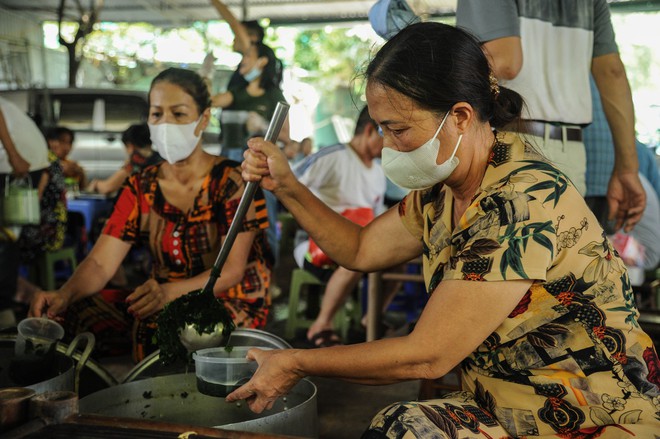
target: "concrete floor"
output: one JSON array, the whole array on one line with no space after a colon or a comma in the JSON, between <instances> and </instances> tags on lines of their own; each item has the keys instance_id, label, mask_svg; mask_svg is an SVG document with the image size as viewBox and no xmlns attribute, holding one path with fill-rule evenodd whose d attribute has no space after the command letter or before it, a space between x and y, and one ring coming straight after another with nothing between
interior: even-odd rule
<instances>
[{"instance_id":1,"label":"concrete floor","mask_svg":"<svg viewBox=\"0 0 660 439\"><path fill-rule=\"evenodd\" d=\"M309 378L317 387L317 399L319 422L319 439L336 439L359 438L368 426L372 418L382 409L393 402L417 399L419 391L420 381L413 381L381 386L371 386L356 384L334 379L315 377ZM286 297L281 297L275 300L274 307L276 317L268 326L266 330L283 338L286 314L282 309L286 301ZM298 330L294 339L287 340L293 347L304 348L308 347L304 330ZM357 330L349 333L348 343L354 343L364 341L364 331ZM389 316L392 321L401 316Z\"/></svg>"}]
</instances>

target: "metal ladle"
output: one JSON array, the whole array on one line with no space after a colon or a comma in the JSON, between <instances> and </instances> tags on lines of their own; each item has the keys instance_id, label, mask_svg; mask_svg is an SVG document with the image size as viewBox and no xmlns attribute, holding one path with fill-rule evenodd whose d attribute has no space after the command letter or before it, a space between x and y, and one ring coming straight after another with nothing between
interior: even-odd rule
<instances>
[{"instance_id":1,"label":"metal ladle","mask_svg":"<svg viewBox=\"0 0 660 439\"><path fill-rule=\"evenodd\" d=\"M241 198L236 212L221 248L213 266L208 280L200 294L207 296L209 301L216 299L213 293L213 288L220 275L223 266L239 231L248 208L260 183L251 181L246 184L245 190ZM180 330L179 337L182 344L190 353L202 349L220 346L228 340L229 335L224 335L228 332L223 321L214 326L213 332L199 332L193 323L188 323ZM274 143L278 137L288 112L289 105L283 102L278 102L264 138L267 141Z\"/></svg>"}]
</instances>

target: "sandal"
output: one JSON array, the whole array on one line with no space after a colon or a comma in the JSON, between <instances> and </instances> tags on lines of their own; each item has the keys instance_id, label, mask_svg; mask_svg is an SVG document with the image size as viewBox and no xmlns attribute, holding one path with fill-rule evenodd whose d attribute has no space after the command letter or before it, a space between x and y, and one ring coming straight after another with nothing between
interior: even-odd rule
<instances>
[{"instance_id":1,"label":"sandal","mask_svg":"<svg viewBox=\"0 0 660 439\"><path fill-rule=\"evenodd\" d=\"M329 347L343 344L340 337L335 331L331 329L327 329L319 332L312 336L309 341L313 348Z\"/></svg>"}]
</instances>

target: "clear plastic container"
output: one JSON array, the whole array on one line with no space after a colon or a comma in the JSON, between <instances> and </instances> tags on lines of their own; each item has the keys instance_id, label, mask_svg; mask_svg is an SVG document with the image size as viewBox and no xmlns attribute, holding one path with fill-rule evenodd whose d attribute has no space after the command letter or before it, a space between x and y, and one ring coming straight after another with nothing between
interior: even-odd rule
<instances>
[{"instance_id":1,"label":"clear plastic container","mask_svg":"<svg viewBox=\"0 0 660 439\"><path fill-rule=\"evenodd\" d=\"M246 359L247 351L253 347L248 346L234 347L228 352L224 347L204 349L193 353L193 358L195 362L195 368L197 380L197 388L201 393L212 396L224 397L248 381L257 369L257 362Z\"/></svg>"},{"instance_id":2,"label":"clear plastic container","mask_svg":"<svg viewBox=\"0 0 660 439\"><path fill-rule=\"evenodd\" d=\"M56 342L64 336L64 328L56 322L47 318L38 318L34 317L25 319L20 322L17 327L18 332L15 347L15 352L16 356L34 355L43 356L51 350Z\"/></svg>"}]
</instances>

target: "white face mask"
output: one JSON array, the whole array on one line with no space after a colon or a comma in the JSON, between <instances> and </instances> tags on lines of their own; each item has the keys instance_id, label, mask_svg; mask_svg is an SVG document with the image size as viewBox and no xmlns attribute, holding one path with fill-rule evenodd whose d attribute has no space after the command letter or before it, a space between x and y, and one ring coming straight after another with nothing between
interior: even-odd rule
<instances>
[{"instance_id":1,"label":"white face mask","mask_svg":"<svg viewBox=\"0 0 660 439\"><path fill-rule=\"evenodd\" d=\"M198 143L201 135L195 135L195 129L200 121L198 120L188 124L173 124L169 123L153 124L148 124L152 143L160 155L171 164L178 162L187 158L191 155Z\"/></svg>"},{"instance_id":2,"label":"white face mask","mask_svg":"<svg viewBox=\"0 0 660 439\"><path fill-rule=\"evenodd\" d=\"M415 190L428 188L447 179L459 164L459 160L455 155L462 138L462 133L458 138L454 151L448 160L438 165L436 162L439 151L440 143L437 137L449 114L447 113L433 137L417 149L407 152L400 151L387 147L382 149L382 165L384 172L389 179L397 185L406 189Z\"/></svg>"}]
</instances>

